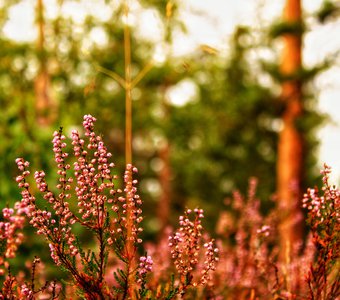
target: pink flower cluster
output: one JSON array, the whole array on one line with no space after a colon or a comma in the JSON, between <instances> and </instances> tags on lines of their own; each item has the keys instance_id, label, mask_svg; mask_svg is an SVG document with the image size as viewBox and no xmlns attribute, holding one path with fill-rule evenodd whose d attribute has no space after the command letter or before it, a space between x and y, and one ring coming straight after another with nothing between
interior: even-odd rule
<instances>
[{"instance_id":1,"label":"pink flower cluster","mask_svg":"<svg viewBox=\"0 0 340 300\"><path fill-rule=\"evenodd\" d=\"M200 284L204 285L208 283L211 279L210 275L210 271L215 271L216 269L216 262L218 262L219 258L218 259L217 255L219 251L218 248L216 248L214 244L214 240L204 244L205 252L205 254L204 269L201 271L202 275L200 282Z\"/></svg>"},{"instance_id":2,"label":"pink flower cluster","mask_svg":"<svg viewBox=\"0 0 340 300\"><path fill-rule=\"evenodd\" d=\"M312 264L306 278L310 291L311 299L337 299L340 293L340 288L339 271L336 276L331 275L334 271L334 266L339 269L335 262L339 262L340 256L340 192L338 188L329 184L329 175L332 169L325 163L324 168L321 172L323 176L323 186L321 192L316 188L312 189L308 189L303 199L303 207L308 210L308 217L307 221L310 226L313 238L313 242L317 249L315 263Z\"/></svg>"},{"instance_id":3,"label":"pink flower cluster","mask_svg":"<svg viewBox=\"0 0 340 300\"><path fill-rule=\"evenodd\" d=\"M308 209L309 213L317 218L321 223L327 219L327 215L333 211L335 212L335 216L340 223L339 206L340 208L340 192L338 188L329 184L329 174L331 173L331 169L328 165L324 164L324 169L320 172L323 176L322 180L324 185L322 189L325 195L321 196L319 194L319 190L316 188L309 188L304 195L303 202L303 207Z\"/></svg>"},{"instance_id":4,"label":"pink flower cluster","mask_svg":"<svg viewBox=\"0 0 340 300\"><path fill-rule=\"evenodd\" d=\"M30 164L21 159L16 160L19 170L22 171L22 174L16 177L16 181L20 187L25 188L22 192L23 202L19 202L15 203L14 209L6 207L2 211L2 221L0 221L0 243L4 245L3 250L0 255L0 267L4 266L8 268L7 258L14 258L18 249L19 245L23 242L24 236L22 232L25 222L25 214L31 210L28 207L28 205L33 199L26 189L30 185L25 182L25 178L30 174L26 169ZM5 270L2 268L0 268L0 275L5 274Z\"/></svg>"},{"instance_id":5,"label":"pink flower cluster","mask_svg":"<svg viewBox=\"0 0 340 300\"><path fill-rule=\"evenodd\" d=\"M29 223L36 229L38 234L43 235L54 244L61 245L64 240L68 248L67 252L73 256L79 253L74 244L75 238L70 225L74 223L74 218L69 208L69 203L63 200L70 197L64 192L70 189L69 180L66 179L65 170L68 166L64 164L64 158L68 156L60 150L65 147L64 143L59 142L64 138L61 138L61 132L55 132L53 142L54 146L55 158L59 168L58 173L60 176L57 188L63 191L56 196L49 190L45 178L45 173L42 171L36 171L34 177L39 191L43 194L43 198L53 207L54 214L45 209L43 210L37 206L35 197L30 192L30 184L24 179L29 175L29 171L25 169L29 164L22 159L17 159L18 168L22 171L22 175L17 177L18 186L23 188L22 191L22 198L21 203L17 205L20 209L25 211L29 219Z\"/></svg>"},{"instance_id":6,"label":"pink flower cluster","mask_svg":"<svg viewBox=\"0 0 340 300\"><path fill-rule=\"evenodd\" d=\"M178 273L184 278L191 277L190 284L196 285L198 284L206 284L209 278L209 272L215 270L215 264L218 260L217 254L219 250L212 245L214 245L213 241L204 244L205 252L205 257L204 266L200 277L197 282L192 281L193 274L199 262L200 254L202 247L203 238L202 234L203 228L201 224L201 219L204 218L203 211L202 209L194 209L194 211L187 209L184 214L185 215L179 217L179 228L174 235L169 237L169 246L171 250L171 255ZM191 221L190 216L192 212L194 212L195 218Z\"/></svg>"},{"instance_id":7,"label":"pink flower cluster","mask_svg":"<svg viewBox=\"0 0 340 300\"><path fill-rule=\"evenodd\" d=\"M268 237L270 234L270 226L268 225L263 225L261 228L257 229L257 233L260 235L262 235L266 237Z\"/></svg>"},{"instance_id":8,"label":"pink flower cluster","mask_svg":"<svg viewBox=\"0 0 340 300\"><path fill-rule=\"evenodd\" d=\"M21 292L23 296L25 296L26 299L33 299L33 295L34 295L32 290L26 285L28 284L23 284L21 287Z\"/></svg>"},{"instance_id":9,"label":"pink flower cluster","mask_svg":"<svg viewBox=\"0 0 340 300\"><path fill-rule=\"evenodd\" d=\"M24 213L28 215L30 215L31 211L34 210L35 197L29 192L29 184L30 183L26 182L26 177L30 175L30 171L26 169L29 167L29 162L23 160L25 159L21 158L17 158L15 162L16 162L18 168L22 173L16 177L16 181L18 185L18 187L22 189L21 191L22 199L20 202L15 204L15 208L17 209L19 214Z\"/></svg>"},{"instance_id":10,"label":"pink flower cluster","mask_svg":"<svg viewBox=\"0 0 340 300\"><path fill-rule=\"evenodd\" d=\"M153 261L151 257L151 256L147 255L149 256L141 256L139 260L140 261L139 265L138 274L139 277L138 282L142 282L144 276L145 278L146 274L152 271Z\"/></svg>"},{"instance_id":11,"label":"pink flower cluster","mask_svg":"<svg viewBox=\"0 0 340 300\"><path fill-rule=\"evenodd\" d=\"M7 268L6 259L15 257L16 251L18 250L18 246L23 242L24 236L21 230L24 228L25 218L16 210L9 208L4 208L2 211L2 215L3 221L0 221L0 243L5 244L3 251L0 255L0 266L5 266ZM2 275L6 272L1 267L0 271L0 275Z\"/></svg>"},{"instance_id":12,"label":"pink flower cluster","mask_svg":"<svg viewBox=\"0 0 340 300\"><path fill-rule=\"evenodd\" d=\"M133 179L133 173L137 173L139 171L130 164L127 164L124 176L124 190L119 189L116 191L110 191L111 195L117 193L118 196L108 202L112 204L111 208L114 213L111 226L110 235L107 241L110 245L117 242L122 238L127 239L134 245L142 243L142 239L138 235L144 230L140 225L143 219L141 205L142 207L142 201L137 193L137 188L136 186L138 182L136 179Z\"/></svg>"},{"instance_id":13,"label":"pink flower cluster","mask_svg":"<svg viewBox=\"0 0 340 300\"><path fill-rule=\"evenodd\" d=\"M56 265L59 266L62 264L60 259L57 253L56 254L56 250L54 246L52 246L54 245L50 243L49 246L50 251L51 255L51 257Z\"/></svg>"}]
</instances>

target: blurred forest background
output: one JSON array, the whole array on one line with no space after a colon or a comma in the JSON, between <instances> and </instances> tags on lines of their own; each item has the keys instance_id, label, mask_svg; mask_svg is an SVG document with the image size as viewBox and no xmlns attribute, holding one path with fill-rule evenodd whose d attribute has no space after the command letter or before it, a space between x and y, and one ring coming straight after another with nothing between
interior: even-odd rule
<instances>
[{"instance_id":1,"label":"blurred forest background","mask_svg":"<svg viewBox=\"0 0 340 300\"><path fill-rule=\"evenodd\" d=\"M2 0L0 7L0 105L2 112L0 120L0 195L2 207L20 200L20 195L14 179L17 174L15 159L20 156L31 162L31 170L45 169L50 183L56 179L51 144L52 132L62 126L67 135L81 124L84 113L97 117L97 132L102 134L117 166L117 172L121 174L125 163L125 104L126 88L122 82L126 75L126 60L131 46L130 70L133 87L131 91L132 102L133 164L139 168L140 192L144 201L145 233L152 238L162 229L176 220L185 207L201 207L206 211L207 227L214 230L219 216L219 212L235 188L246 192L249 178L253 176L259 179L257 195L261 198L265 209L272 207L282 194L280 184L286 184L284 190L292 189L299 195L309 186L313 185L318 174L316 130L324 118L316 109L317 92L313 85L314 78L333 64L338 57L325 57L322 63L306 69L301 62L303 35L310 30L306 17L322 25L338 20L340 4L336 1L325 1L313 14L306 16L296 7L289 7L300 1L288 1L281 19L252 27L236 26L232 35L227 37L228 54L205 43L185 56L174 55L174 36L179 33L185 36L186 28L180 13L184 3L175 0L105 1L77 1L63 0L53 1L54 12L49 14L49 0L34 0L36 42L21 42L9 38L4 33L10 10L25 0ZM157 20L158 35L155 41L140 31L139 22L147 22L147 18L139 18L145 12ZM92 11L79 11L77 19L65 13L66 7L80 8L83 2L95 2ZM280 177L290 166L293 170L288 180L297 180L298 188L290 188ZM288 134L283 128L290 128Z\"/></svg>"}]
</instances>

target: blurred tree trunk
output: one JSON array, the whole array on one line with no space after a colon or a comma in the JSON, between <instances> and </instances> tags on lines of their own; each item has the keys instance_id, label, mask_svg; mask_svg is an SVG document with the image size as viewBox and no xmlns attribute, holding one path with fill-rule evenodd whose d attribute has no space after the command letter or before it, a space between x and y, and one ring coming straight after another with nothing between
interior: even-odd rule
<instances>
[{"instance_id":1,"label":"blurred tree trunk","mask_svg":"<svg viewBox=\"0 0 340 300\"><path fill-rule=\"evenodd\" d=\"M51 101L49 93L50 79L47 68L46 54L44 45L45 41L45 32L44 13L44 9L43 0L37 0L36 12L37 20L38 33L37 46L37 50L39 61L39 72L35 80L35 85L36 105L35 103L37 123L42 126L46 126L52 122L51 117Z\"/></svg>"},{"instance_id":2,"label":"blurred tree trunk","mask_svg":"<svg viewBox=\"0 0 340 300\"><path fill-rule=\"evenodd\" d=\"M171 186L171 173L170 150L171 146L169 141L166 136L164 144L163 143L158 151L158 155L161 160L162 164L161 169L158 174L158 176L162 192L159 201L157 209L157 216L160 227L158 238L162 238L165 231L170 222L171 196L172 187ZM162 98L162 107L164 114L164 121L168 122L169 114L169 108L167 103L166 95L166 91L170 84L167 82L162 85L161 89L163 97Z\"/></svg>"},{"instance_id":3,"label":"blurred tree trunk","mask_svg":"<svg viewBox=\"0 0 340 300\"><path fill-rule=\"evenodd\" d=\"M170 158L170 146L167 141L163 147L159 151L159 157L162 162L162 167L159 173L159 179L162 191L159 202L158 207L158 218L160 225L160 229L159 234L161 238L164 231L169 224L169 220L171 201L171 186L170 179L171 175Z\"/></svg>"},{"instance_id":4,"label":"blurred tree trunk","mask_svg":"<svg viewBox=\"0 0 340 300\"><path fill-rule=\"evenodd\" d=\"M281 66L281 72L285 79L282 84L282 93L281 97L285 104L285 110L282 117L283 123L283 128L279 136L278 152L277 171L277 191L279 204L282 214L282 221L280 226L281 258L284 262L289 262L292 246L302 237L301 208L300 204L301 194L301 186L303 167L303 141L302 136L297 127L297 121L303 112L301 80L297 79L297 74L301 68L301 42L302 38L301 23L301 4L300 0L286 0L286 4L284 9L283 20L288 27L293 29L283 35L284 43Z\"/></svg>"}]
</instances>

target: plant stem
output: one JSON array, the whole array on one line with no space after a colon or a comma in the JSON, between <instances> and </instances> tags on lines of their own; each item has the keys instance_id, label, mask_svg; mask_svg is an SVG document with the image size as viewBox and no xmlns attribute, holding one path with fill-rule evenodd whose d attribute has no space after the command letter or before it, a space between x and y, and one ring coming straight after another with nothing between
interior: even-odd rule
<instances>
[{"instance_id":1,"label":"plant stem","mask_svg":"<svg viewBox=\"0 0 340 300\"><path fill-rule=\"evenodd\" d=\"M125 115L125 154L126 164L132 164L132 112L131 89L131 50L130 33L130 29L128 23L127 25L128 20L128 16L129 12L127 3L125 1L125 6L124 10L126 21L124 28L124 47L125 69L125 110L126 108Z\"/></svg>"},{"instance_id":2,"label":"plant stem","mask_svg":"<svg viewBox=\"0 0 340 300\"><path fill-rule=\"evenodd\" d=\"M126 165L132 164L132 105L131 92L132 88L131 81L131 51L130 30L128 22L129 10L127 1L125 1L124 4L125 23L124 28L124 46L125 68L125 155ZM126 247L125 249L128 262L127 263L127 291L129 299L135 299L135 271L136 267L135 254L134 239L132 233L133 222L132 215L132 209L128 203L127 208L127 232ZM132 182L132 172L129 172L129 178L128 182ZM126 198L128 202L129 196L130 191L126 191Z\"/></svg>"}]
</instances>

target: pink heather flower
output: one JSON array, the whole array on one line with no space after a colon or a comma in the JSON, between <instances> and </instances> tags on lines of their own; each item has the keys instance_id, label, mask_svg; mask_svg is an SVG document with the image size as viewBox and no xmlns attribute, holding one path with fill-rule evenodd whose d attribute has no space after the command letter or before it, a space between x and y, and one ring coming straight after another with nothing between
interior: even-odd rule
<instances>
[{"instance_id":1,"label":"pink heather flower","mask_svg":"<svg viewBox=\"0 0 340 300\"><path fill-rule=\"evenodd\" d=\"M63 168L64 167L63 165L65 158L69 155L61 150L66 147L66 143L64 142L63 142L66 138L61 132L61 130L58 131L55 131L53 135L54 137L52 141L53 147L53 151L55 155L55 160L57 163L59 168Z\"/></svg>"},{"instance_id":2,"label":"pink heather flower","mask_svg":"<svg viewBox=\"0 0 340 300\"><path fill-rule=\"evenodd\" d=\"M35 197L29 192L29 185L25 180L29 173L25 168L29 165L22 159L17 159L18 168L22 171L22 175L17 179L18 183L18 186L22 188L22 199L20 203L16 203L15 207L19 214L24 213L29 217L29 222L35 229L36 227L37 234L44 235L47 239L59 243L61 239L68 245L68 249L64 250L74 257L78 252L74 244L75 240L75 236L71 231L71 226L77 220L69 208L69 203L63 200L70 198L70 194L65 192L70 189L70 183L72 180L66 178L66 169L70 166L64 163L64 159L67 155L60 150L66 146L62 141L65 137L59 132L55 132L53 141L55 154L59 169L58 173L60 176L57 187L61 189L61 193L56 198L54 195L48 188L45 178L45 173L42 171L37 171L34 175L39 191L44 194L43 198L49 202L56 215L56 219L52 217L52 213L47 210L42 210L35 204ZM57 264L61 264L53 247L51 250L51 256Z\"/></svg>"},{"instance_id":3,"label":"pink heather flower","mask_svg":"<svg viewBox=\"0 0 340 300\"><path fill-rule=\"evenodd\" d=\"M217 255L219 251L218 248L214 247L214 242L213 240L209 242L204 244L204 248L206 249L205 254L204 268L201 273L202 273L202 276L200 280L200 284L204 285L208 283L208 282L211 278L209 272L211 271L215 271L216 267L216 262L220 259L218 259Z\"/></svg>"},{"instance_id":4,"label":"pink heather flower","mask_svg":"<svg viewBox=\"0 0 340 300\"><path fill-rule=\"evenodd\" d=\"M117 233L119 238L121 234L125 235L127 231L128 225L130 228L130 240L134 243L138 244L142 243L142 239L137 236L143 231L143 230L140 224L143 220L141 207L142 201L137 193L137 180L133 180L133 172L137 172L137 168L133 167L131 164L127 164L124 176L124 191L125 197L121 196L115 197L111 209L116 213L117 217L113 219L113 223L114 227L111 232L112 236L112 240L116 240L117 236L116 235ZM115 193L121 194L124 192L119 189Z\"/></svg>"},{"instance_id":5,"label":"pink heather flower","mask_svg":"<svg viewBox=\"0 0 340 300\"><path fill-rule=\"evenodd\" d=\"M185 292L185 286L191 285L196 287L198 284L205 285L211 280L210 273L216 269L218 249L214 247L214 240L204 243L203 232L203 228L201 224L201 221L204 217L203 209L193 209L195 210L187 209L184 213L184 215L179 217L179 229L173 234L175 235L169 237L169 246L171 250L171 256L174 262L175 267L180 276L181 283L183 286L183 292ZM194 219L189 215L194 212ZM200 261L203 256L204 261Z\"/></svg>"},{"instance_id":6,"label":"pink heather flower","mask_svg":"<svg viewBox=\"0 0 340 300\"><path fill-rule=\"evenodd\" d=\"M198 258L199 254L200 246L199 242L202 235L202 228L200 219L203 218L203 210L195 210L195 220L193 221L189 220L189 215L192 211L189 209L185 211L184 216L179 216L179 223L180 227L175 233L173 237L169 237L169 246L171 249L171 254L174 261L175 266L180 275L184 276L189 272L193 271L198 262Z\"/></svg>"},{"instance_id":7,"label":"pink heather flower","mask_svg":"<svg viewBox=\"0 0 340 300\"><path fill-rule=\"evenodd\" d=\"M5 219L9 219L11 216L12 214L13 216L14 210L11 208L5 208L2 210L3 216Z\"/></svg>"},{"instance_id":8,"label":"pink heather flower","mask_svg":"<svg viewBox=\"0 0 340 300\"><path fill-rule=\"evenodd\" d=\"M90 115L85 115L84 117L83 126L87 133L89 133L93 132L94 128L94 123L96 122L96 118L95 118Z\"/></svg>"},{"instance_id":9,"label":"pink heather flower","mask_svg":"<svg viewBox=\"0 0 340 300\"><path fill-rule=\"evenodd\" d=\"M322 189L324 195L320 196L318 188L311 188L307 189L307 193L305 193L302 202L302 206L309 211L309 219L316 227L331 217L333 211L339 222L339 214L338 210L339 206L340 192L338 188L329 184L329 174L331 173L331 169L328 165L324 164L324 168L321 172L323 175L323 183L324 185Z\"/></svg>"},{"instance_id":10,"label":"pink heather flower","mask_svg":"<svg viewBox=\"0 0 340 300\"><path fill-rule=\"evenodd\" d=\"M50 243L49 245L51 256L51 257L56 265L59 266L61 265L61 262L58 255L56 254L56 250L54 246L52 246L54 245Z\"/></svg>"},{"instance_id":11,"label":"pink heather flower","mask_svg":"<svg viewBox=\"0 0 340 300\"><path fill-rule=\"evenodd\" d=\"M10 208L4 208L2 211L4 221L0 221L0 241L5 241L4 258L14 258L19 245L22 243L24 236L21 230L23 229L25 220L24 216L22 216L17 212ZM4 263L4 259L1 257L0 265Z\"/></svg>"},{"instance_id":12,"label":"pink heather flower","mask_svg":"<svg viewBox=\"0 0 340 300\"><path fill-rule=\"evenodd\" d=\"M40 191L40 192L44 192L47 191L47 184L45 180L45 173L42 171L36 171L34 175L35 180L38 188Z\"/></svg>"},{"instance_id":13,"label":"pink heather flower","mask_svg":"<svg viewBox=\"0 0 340 300\"><path fill-rule=\"evenodd\" d=\"M259 229L257 231L258 234L266 236L266 237L269 236L270 232L270 226L266 225L264 225Z\"/></svg>"},{"instance_id":14,"label":"pink heather flower","mask_svg":"<svg viewBox=\"0 0 340 300\"><path fill-rule=\"evenodd\" d=\"M339 282L336 277L330 276L337 267L334 262L338 260L340 256L339 228L340 220L339 214L340 210L340 190L335 186L329 184L329 175L332 169L325 163L324 168L321 172L322 176L323 186L321 190L317 188L312 189L308 189L303 199L303 207L308 210L308 222L311 228L312 238L315 248L315 254L314 263L312 263L306 276L306 280L308 284L310 292L310 298L319 299L322 295L326 295L325 291L330 292L327 295L328 298L334 298L339 288Z\"/></svg>"},{"instance_id":15,"label":"pink heather flower","mask_svg":"<svg viewBox=\"0 0 340 300\"><path fill-rule=\"evenodd\" d=\"M323 178L322 179L324 184L328 184L329 176L329 175L332 171L330 166L328 166L325 162L323 168L320 172L321 175L323 175Z\"/></svg>"},{"instance_id":16,"label":"pink heather flower","mask_svg":"<svg viewBox=\"0 0 340 300\"><path fill-rule=\"evenodd\" d=\"M151 256L147 255L149 256L141 256L140 259L139 268L138 272L140 276L141 277L148 273L152 271L153 260L152 260Z\"/></svg>"},{"instance_id":17,"label":"pink heather flower","mask_svg":"<svg viewBox=\"0 0 340 300\"><path fill-rule=\"evenodd\" d=\"M25 284L24 283L21 287L21 293L28 298L25 299L32 299L34 294L32 290Z\"/></svg>"},{"instance_id":18,"label":"pink heather flower","mask_svg":"<svg viewBox=\"0 0 340 300\"><path fill-rule=\"evenodd\" d=\"M115 193L113 181L116 177L111 174L111 170L115 164L108 162L112 155L107 150L100 136L96 136L93 130L95 120L96 119L89 115L85 115L83 124L86 136L89 137L89 142L87 145L88 150L84 150L85 144L84 140L80 139L78 132L74 129L71 135L74 154L77 160L74 164L74 172L77 185L75 189L76 195L78 199L78 211L81 215L81 219L89 226L99 227L103 225L104 219L106 215L106 208L103 203L113 203L113 199L107 197L105 191L109 191L109 194L114 195ZM89 220L94 218L96 220L96 224ZM93 158L88 158L89 154L92 154Z\"/></svg>"},{"instance_id":19,"label":"pink heather flower","mask_svg":"<svg viewBox=\"0 0 340 300\"><path fill-rule=\"evenodd\" d=\"M17 165L19 170L21 171L25 171L25 169L29 167L29 162L26 161L25 162L23 158L17 158L15 161Z\"/></svg>"}]
</instances>

